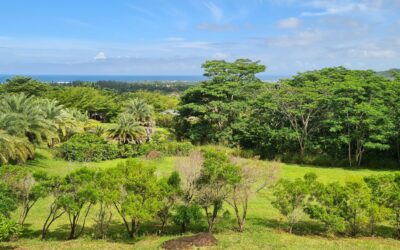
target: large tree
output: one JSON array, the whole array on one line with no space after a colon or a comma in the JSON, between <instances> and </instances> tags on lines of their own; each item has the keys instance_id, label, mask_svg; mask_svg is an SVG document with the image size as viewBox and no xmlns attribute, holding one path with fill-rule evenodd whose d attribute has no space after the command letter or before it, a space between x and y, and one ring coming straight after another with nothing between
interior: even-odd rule
<instances>
[{"instance_id":1,"label":"large tree","mask_svg":"<svg viewBox=\"0 0 400 250\"><path fill-rule=\"evenodd\" d=\"M14 77L6 80L3 87L3 91L9 93L24 93L29 96L45 96L46 94L51 88L50 86L46 84L33 79L30 77L20 76L16 76Z\"/></svg>"},{"instance_id":2,"label":"large tree","mask_svg":"<svg viewBox=\"0 0 400 250\"><path fill-rule=\"evenodd\" d=\"M204 75L210 79L186 91L182 97L179 109L177 132L180 137L187 138L197 143L202 143L213 142L230 144L234 143L234 132L241 123L241 118L248 113L248 108L247 101L255 96L260 85L261 81L255 75L266 70L264 66L246 59L240 59L233 62L219 61L208 61L203 64Z\"/></svg>"}]
</instances>

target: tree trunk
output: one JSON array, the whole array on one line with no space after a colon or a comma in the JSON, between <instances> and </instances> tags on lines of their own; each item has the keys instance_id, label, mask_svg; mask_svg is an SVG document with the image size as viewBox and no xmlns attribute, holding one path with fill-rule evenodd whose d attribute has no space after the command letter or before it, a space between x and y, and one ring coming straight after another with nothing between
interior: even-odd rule
<instances>
[{"instance_id":1,"label":"tree trunk","mask_svg":"<svg viewBox=\"0 0 400 250\"><path fill-rule=\"evenodd\" d=\"M399 140L399 136L397 136L396 141L396 146L397 158L399 164L400 162L400 147L399 143L400 145Z\"/></svg>"},{"instance_id":2,"label":"tree trunk","mask_svg":"<svg viewBox=\"0 0 400 250\"><path fill-rule=\"evenodd\" d=\"M349 166L352 167L352 160L351 147L351 143L349 140L348 147L348 154Z\"/></svg>"},{"instance_id":3,"label":"tree trunk","mask_svg":"<svg viewBox=\"0 0 400 250\"><path fill-rule=\"evenodd\" d=\"M292 234L294 224L291 223L289 227L289 233Z\"/></svg>"},{"instance_id":4,"label":"tree trunk","mask_svg":"<svg viewBox=\"0 0 400 250\"><path fill-rule=\"evenodd\" d=\"M70 240L74 239L75 235L76 227L77 226L76 221L76 217L74 214L71 221L70 219L70 233L68 239L69 240Z\"/></svg>"},{"instance_id":5,"label":"tree trunk","mask_svg":"<svg viewBox=\"0 0 400 250\"><path fill-rule=\"evenodd\" d=\"M183 222L181 224L181 234L185 233L186 231L186 224L187 223Z\"/></svg>"},{"instance_id":6,"label":"tree trunk","mask_svg":"<svg viewBox=\"0 0 400 250\"><path fill-rule=\"evenodd\" d=\"M127 231L128 235L132 237L133 233L132 230L131 230L127 220L123 214L122 213L118 206L119 205L115 202L114 201L114 205L118 213L121 217L123 220L125 227Z\"/></svg>"},{"instance_id":7,"label":"tree trunk","mask_svg":"<svg viewBox=\"0 0 400 250\"><path fill-rule=\"evenodd\" d=\"M139 232L140 224L139 220L136 218L135 218L131 220L131 236L132 238L136 238L137 237Z\"/></svg>"},{"instance_id":8,"label":"tree trunk","mask_svg":"<svg viewBox=\"0 0 400 250\"><path fill-rule=\"evenodd\" d=\"M42 231L42 239L43 241L46 237L48 231L53 222L62 216L65 212L65 210L60 212L58 215L57 213L60 209L61 208L57 206L55 202L54 201L50 208L50 212L43 226Z\"/></svg>"}]
</instances>

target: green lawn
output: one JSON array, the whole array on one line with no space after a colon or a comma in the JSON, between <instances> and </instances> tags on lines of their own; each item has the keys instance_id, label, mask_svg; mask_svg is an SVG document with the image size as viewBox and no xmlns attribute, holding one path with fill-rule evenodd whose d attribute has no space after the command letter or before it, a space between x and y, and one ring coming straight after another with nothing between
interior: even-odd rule
<instances>
[{"instance_id":1,"label":"green lawn","mask_svg":"<svg viewBox=\"0 0 400 250\"><path fill-rule=\"evenodd\" d=\"M281 222L283 217L270 205L271 195L270 190L262 190L251 199L247 228L244 233L239 233L234 230L236 225L232 213L231 218L222 219L217 226L215 235L219 242L218 246L212 249L400 249L400 241L390 237L328 238L317 234L319 225L305 218L303 222L298 225L298 231L303 235L286 233ZM41 241L39 237L42 224L48 212L49 199L41 200L32 210L27 219L27 228L23 237L16 242L6 243L0 243L0 249L63 249L158 249L162 242L178 236L176 233L160 237L152 232L135 241L126 238L124 228L119 217L115 214L109 240L92 240L93 214L89 219L86 234L76 241L65 241L68 232L66 217L62 218L54 223L50 230L48 241ZM282 164L281 177L288 178L302 177L306 172L315 172L323 182L337 181L342 182L346 180L372 174L381 174L388 171L378 171L362 169L350 170L339 168L326 168L294 165ZM106 168L115 166L124 160L115 160L96 163L85 163L65 162L54 157L49 151L39 150L37 159L30 162L25 166L35 169L41 169L53 174L63 175L76 169L85 166L89 167ZM169 157L159 160L152 160L151 163L156 165L160 175L165 175L174 170L175 157ZM383 231L390 235L391 231L383 226ZM177 229L172 227L171 232L177 232Z\"/></svg>"}]
</instances>

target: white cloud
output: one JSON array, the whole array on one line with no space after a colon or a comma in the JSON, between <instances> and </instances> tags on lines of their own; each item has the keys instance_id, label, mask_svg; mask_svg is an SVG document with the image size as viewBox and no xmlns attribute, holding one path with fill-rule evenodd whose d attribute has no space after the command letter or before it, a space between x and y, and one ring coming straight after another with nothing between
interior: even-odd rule
<instances>
[{"instance_id":1,"label":"white cloud","mask_svg":"<svg viewBox=\"0 0 400 250\"><path fill-rule=\"evenodd\" d=\"M320 11L309 11L301 13L301 16L319 16L334 15L346 13L351 12L371 12L382 8L381 0L364 0L360 1L350 0L315 0L311 1L304 1L304 5L312 8L319 9L323 9Z\"/></svg>"},{"instance_id":2,"label":"white cloud","mask_svg":"<svg viewBox=\"0 0 400 250\"><path fill-rule=\"evenodd\" d=\"M208 2L204 2L204 6L208 9L211 14L216 21L221 21L223 19L224 15L223 10L214 3L210 1L211 2L206 1Z\"/></svg>"},{"instance_id":3,"label":"white cloud","mask_svg":"<svg viewBox=\"0 0 400 250\"><path fill-rule=\"evenodd\" d=\"M349 49L349 51L348 52L351 57L364 58L395 58L397 55L396 51L390 49L386 49L382 48L373 47L371 48L361 48Z\"/></svg>"},{"instance_id":4,"label":"white cloud","mask_svg":"<svg viewBox=\"0 0 400 250\"><path fill-rule=\"evenodd\" d=\"M229 58L230 56L229 54L221 52L218 52L214 54L213 58L219 60L225 60Z\"/></svg>"},{"instance_id":5,"label":"white cloud","mask_svg":"<svg viewBox=\"0 0 400 250\"><path fill-rule=\"evenodd\" d=\"M287 29L297 28L301 26L302 22L300 19L293 17L289 17L291 18L284 19L277 22L277 26L280 28Z\"/></svg>"},{"instance_id":6,"label":"white cloud","mask_svg":"<svg viewBox=\"0 0 400 250\"><path fill-rule=\"evenodd\" d=\"M267 45L269 45L279 47L287 47L304 46L308 46L317 42L321 40L322 36L321 32L317 30L305 30L307 31L302 31L292 36L283 36L271 38L267 39Z\"/></svg>"},{"instance_id":7,"label":"white cloud","mask_svg":"<svg viewBox=\"0 0 400 250\"><path fill-rule=\"evenodd\" d=\"M99 52L94 58L94 60L103 60L107 59L107 58L104 52Z\"/></svg>"}]
</instances>

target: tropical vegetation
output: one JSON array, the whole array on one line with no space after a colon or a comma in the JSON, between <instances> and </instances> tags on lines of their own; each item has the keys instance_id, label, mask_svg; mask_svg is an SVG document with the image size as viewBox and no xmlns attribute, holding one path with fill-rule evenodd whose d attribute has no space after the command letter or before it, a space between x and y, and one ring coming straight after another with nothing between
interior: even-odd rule
<instances>
[{"instance_id":1,"label":"tropical vegetation","mask_svg":"<svg viewBox=\"0 0 400 250\"><path fill-rule=\"evenodd\" d=\"M0 86L0 239L0 247L29 246L33 249L59 248L61 240L73 240L74 248L85 249L92 243L97 248L128 248L132 244L139 249L160 247L162 242L180 234L203 232L215 234L219 241L219 248L271 248L320 248L325 244L334 250L333 238L343 248L375 248L380 245L395 249L399 247L400 229L400 111L400 75L394 70L389 77L369 70L354 70L338 67L300 73L293 77L275 82L264 82L256 76L267 68L259 62L240 59L233 62L208 61L203 64L206 80L182 89L178 87L163 92L132 89L131 84L119 83L114 89L107 83L46 84L27 77L16 77L8 80ZM368 242L358 237L368 237Z\"/></svg>"}]
</instances>

